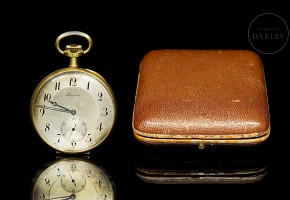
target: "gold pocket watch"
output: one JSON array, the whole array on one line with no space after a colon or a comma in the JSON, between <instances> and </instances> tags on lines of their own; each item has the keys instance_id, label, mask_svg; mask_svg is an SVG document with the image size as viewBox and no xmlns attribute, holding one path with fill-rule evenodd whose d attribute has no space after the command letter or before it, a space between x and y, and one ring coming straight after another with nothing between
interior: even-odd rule
<instances>
[{"instance_id":1,"label":"gold pocket watch","mask_svg":"<svg viewBox=\"0 0 290 200\"><path fill-rule=\"evenodd\" d=\"M112 89L103 77L95 71L79 67L77 58L87 53L91 48L93 43L91 37L85 33L77 31L69 31L58 36L55 42L55 46L60 53L70 57L70 66L57 70L46 76L37 86L33 93L30 104L30 116L35 130L43 141L58 152L70 154L83 153L88 153L104 141L111 132L114 126L116 118L116 101ZM83 50L81 45L77 44L66 45L65 50L61 49L59 44L62 39L69 36L77 36L85 38L88 42L87 50Z\"/></svg>"},{"instance_id":2,"label":"gold pocket watch","mask_svg":"<svg viewBox=\"0 0 290 200\"><path fill-rule=\"evenodd\" d=\"M39 171L34 178L32 187L31 196L32 200L65 200L84 199L88 200L92 199L115 200L115 186L114 182L112 178L105 169L97 165L86 158L74 158L70 157L68 158L58 158L55 162L49 163L45 169Z\"/></svg>"}]
</instances>

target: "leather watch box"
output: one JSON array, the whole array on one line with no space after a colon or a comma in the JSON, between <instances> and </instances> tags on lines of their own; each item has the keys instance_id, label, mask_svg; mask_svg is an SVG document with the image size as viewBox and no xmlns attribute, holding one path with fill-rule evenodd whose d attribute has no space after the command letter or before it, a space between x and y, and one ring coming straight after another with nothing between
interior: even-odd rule
<instances>
[{"instance_id":1,"label":"leather watch box","mask_svg":"<svg viewBox=\"0 0 290 200\"><path fill-rule=\"evenodd\" d=\"M248 50L201 50L161 49L148 52L141 61L139 70L132 121L133 132L136 139L141 143L153 145L195 145L202 149L208 145L251 145L262 144L270 135L270 118L266 84L263 64L258 54Z\"/></svg>"}]
</instances>

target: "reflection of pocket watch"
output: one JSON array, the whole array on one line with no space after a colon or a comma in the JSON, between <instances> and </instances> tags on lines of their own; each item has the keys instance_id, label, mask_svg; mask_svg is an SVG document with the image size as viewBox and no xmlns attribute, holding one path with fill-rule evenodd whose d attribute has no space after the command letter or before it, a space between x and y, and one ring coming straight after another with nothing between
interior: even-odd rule
<instances>
[{"instance_id":1,"label":"reflection of pocket watch","mask_svg":"<svg viewBox=\"0 0 290 200\"><path fill-rule=\"evenodd\" d=\"M74 31L70 31L62 34L57 38L55 44L58 51L63 54L71 58L69 67L60 69L51 73L42 80L34 91L30 105L30 113L33 125L36 131L44 142L59 152L67 153L71 154L76 153L85 153L102 143L112 130L115 122L116 114L116 104L114 95L110 87L104 78L99 74L91 70L78 67L77 57L87 53L91 49L92 43L91 37L82 32ZM59 46L60 40L69 36L78 36L86 38L89 44L87 50L82 50L82 45L74 44L67 45L65 51L62 51Z\"/></svg>"},{"instance_id":2,"label":"reflection of pocket watch","mask_svg":"<svg viewBox=\"0 0 290 200\"><path fill-rule=\"evenodd\" d=\"M51 164L37 175L33 181L32 194L32 200L65 200L84 199L89 200L93 199L110 200L115 200L115 187L113 182L111 178L105 170L99 166L98 166L87 159L81 158L63 158L56 161Z\"/></svg>"}]
</instances>

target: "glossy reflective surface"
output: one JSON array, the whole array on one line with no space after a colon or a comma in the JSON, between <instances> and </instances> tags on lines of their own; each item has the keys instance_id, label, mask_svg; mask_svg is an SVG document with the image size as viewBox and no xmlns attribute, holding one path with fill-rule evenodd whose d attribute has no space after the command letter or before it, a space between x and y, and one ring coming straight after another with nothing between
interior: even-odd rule
<instances>
[{"instance_id":1,"label":"glossy reflective surface","mask_svg":"<svg viewBox=\"0 0 290 200\"><path fill-rule=\"evenodd\" d=\"M262 180L267 174L268 164L267 160L263 160L259 157L254 158L254 157L248 155L242 156L237 154L234 158L224 154L222 155L215 155L215 157L209 154L206 158L202 158L192 155L192 156L183 158L179 157L175 158L171 157L157 157L144 159L136 163L135 168L136 175L143 181L155 184L247 184L256 183Z\"/></svg>"},{"instance_id":2,"label":"glossy reflective surface","mask_svg":"<svg viewBox=\"0 0 290 200\"><path fill-rule=\"evenodd\" d=\"M94 194L99 196L108 197L107 199L135 199L130 195L144 193L140 199L154 199L165 198L169 199L174 195L180 194L183 198L196 196L191 191L205 192L209 189L216 192L221 191L225 192L229 189L239 192L251 190L260 190L265 187L269 187L273 178L273 170L271 154L269 151L269 144L253 147L243 148L233 147L230 152L227 147L213 147L202 150L189 147L153 147L143 146L136 143L133 149L128 148L113 149L114 145L113 141L108 141L100 148L92 152L84 161L82 157L70 158L70 156L62 156L61 159L52 157L59 155L47 148L46 156L52 156L49 160L53 161L48 165L43 163L47 158L31 161L29 162L37 164L38 168L31 169L31 192L33 199L47 199L59 197L65 197L69 199L84 197L84 194L90 194L87 199L93 198ZM97 169L89 171L94 171L106 176L94 175L96 178L91 184L96 186L94 192L88 191L94 187L87 187L86 181L92 179L88 173L88 169ZM50 178L54 182L60 184L60 188L49 189L39 190L40 186L46 184ZM75 183L71 179L69 174L80 178ZM102 186L99 185L101 178ZM64 161L64 165L69 167L62 167ZM86 162L81 167L81 163Z\"/></svg>"},{"instance_id":3,"label":"glossy reflective surface","mask_svg":"<svg viewBox=\"0 0 290 200\"><path fill-rule=\"evenodd\" d=\"M68 200L79 199L106 199L115 200L115 187L113 181L108 173L101 167L94 163L87 157L60 157L48 164L47 164L45 168L38 171L33 180L32 192L31 197L34 200L43 200L64 199Z\"/></svg>"},{"instance_id":4,"label":"glossy reflective surface","mask_svg":"<svg viewBox=\"0 0 290 200\"><path fill-rule=\"evenodd\" d=\"M267 10L260 3L256 10L253 5L238 2L230 8L223 6L224 10L206 2L205 6L173 4L170 10L163 5L158 9L155 4L142 4L127 11L118 7L114 10L112 7L92 6L92 10L88 11L88 4L73 4L72 11L77 8L79 12L69 13L69 5L62 9L55 5L45 13L43 6L37 8L17 9L14 4L3 19L2 31L7 36L2 38L5 45L3 58L1 93L2 106L1 143L2 151L1 156L2 178L3 196L7 195L11 199L30 199L35 174L47 163L55 160L58 155L41 141L33 129L29 116L29 104L33 91L38 83L48 74L69 64L55 49L54 44L56 37L65 31L74 30L84 31L90 35L94 41L94 45L89 54L82 56L79 60L79 65L93 70L99 73L107 80L115 94L117 103L117 115L116 126L108 138L90 154L91 161L107 170L115 183L116 199L120 200L203 199L234 199L238 197L242 199L268 199L270 195L278 199L283 199L288 196L287 182L290 178L288 161L289 155L289 100L288 96L289 86L289 42L282 50L275 54L259 54L264 65L270 111L271 125L270 137L262 148L247 148L246 152L240 149L224 148L205 149L201 152L195 147L185 149L181 147L175 149L145 147L136 142L132 129L132 115L140 61L147 52L156 49L239 49L254 50L249 42L247 33L249 25L253 18L262 12L272 11L280 14L290 26L288 6L272 1ZM219 184L228 176L233 178L230 184ZM165 185L152 182L162 180ZM175 181L177 176L181 177L180 182ZM166 172L170 178L163 178ZM142 10L147 5L151 8Z\"/></svg>"}]
</instances>

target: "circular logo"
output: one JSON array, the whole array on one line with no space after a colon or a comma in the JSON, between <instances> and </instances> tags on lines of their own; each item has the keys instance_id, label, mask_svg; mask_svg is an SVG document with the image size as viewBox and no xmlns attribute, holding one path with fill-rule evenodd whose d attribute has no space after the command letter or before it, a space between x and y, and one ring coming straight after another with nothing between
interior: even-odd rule
<instances>
[{"instance_id":1,"label":"circular logo","mask_svg":"<svg viewBox=\"0 0 290 200\"><path fill-rule=\"evenodd\" d=\"M288 27L286 23L281 17L276 14L270 13L265 13L257 16L250 24L248 30L248 36L250 43L254 49L261 53L266 54L271 54L276 53L283 49L287 42L288 41L289 33Z\"/></svg>"}]
</instances>

